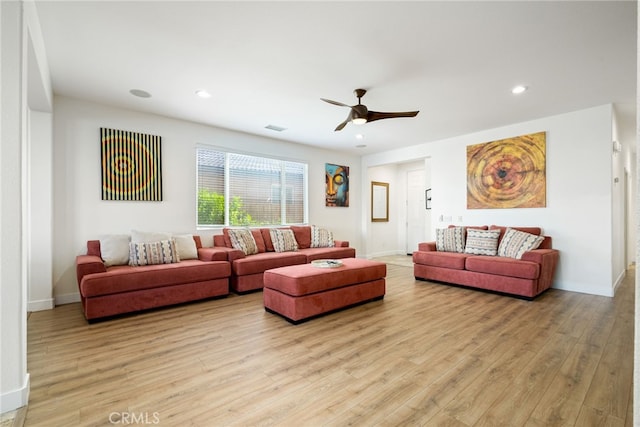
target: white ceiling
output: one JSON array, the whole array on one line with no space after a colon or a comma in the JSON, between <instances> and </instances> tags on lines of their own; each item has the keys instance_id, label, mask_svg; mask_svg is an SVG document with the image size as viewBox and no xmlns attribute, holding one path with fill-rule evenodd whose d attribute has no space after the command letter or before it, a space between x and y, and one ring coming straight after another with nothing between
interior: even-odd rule
<instances>
[{"instance_id":1,"label":"white ceiling","mask_svg":"<svg viewBox=\"0 0 640 427\"><path fill-rule=\"evenodd\" d=\"M55 93L121 107L327 148L365 154L422 143L608 103L615 103L632 138L635 130L637 2L606 1L602 2L496 2L348 1L344 2L274 1L193 2L141 1L36 1ZM356 105L353 89L368 89L362 103L376 111L420 110L418 117L382 120L358 126L349 123L342 132L333 129L348 116L349 109L321 102L320 97ZM529 91L517 97L510 93L515 84L528 85ZM136 98L128 92L136 88L152 93L152 98ZM193 92L205 88L213 97L201 100ZM268 124L287 128L283 133L265 129ZM354 138L358 132L365 136L361 141Z\"/></svg>"}]
</instances>

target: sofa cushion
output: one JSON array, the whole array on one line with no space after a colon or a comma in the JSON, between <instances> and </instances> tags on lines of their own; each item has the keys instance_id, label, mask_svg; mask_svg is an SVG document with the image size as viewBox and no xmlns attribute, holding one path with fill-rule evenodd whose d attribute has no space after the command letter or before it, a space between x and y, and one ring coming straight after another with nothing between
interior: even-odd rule
<instances>
[{"instance_id":1,"label":"sofa cushion","mask_svg":"<svg viewBox=\"0 0 640 427\"><path fill-rule=\"evenodd\" d=\"M296 252L285 252L281 253L271 252L260 253L232 261L232 271L235 276L246 276L248 275L262 273L266 270L290 265L303 264L307 262L307 258L304 253Z\"/></svg>"},{"instance_id":2,"label":"sofa cushion","mask_svg":"<svg viewBox=\"0 0 640 427\"><path fill-rule=\"evenodd\" d=\"M203 262L198 260L188 260L176 263L161 265L152 265L135 267L129 266L118 266L110 267L106 272L86 275L82 279L80 286L81 295L85 298L161 287L187 283L204 282L214 279L230 277L230 266L228 262L224 261Z\"/></svg>"},{"instance_id":3,"label":"sofa cushion","mask_svg":"<svg viewBox=\"0 0 640 427\"><path fill-rule=\"evenodd\" d=\"M417 251L413 253L413 262L416 264L420 264L435 267L439 267L460 270L464 270L465 266L465 261L469 254L450 252L427 252Z\"/></svg>"},{"instance_id":4,"label":"sofa cushion","mask_svg":"<svg viewBox=\"0 0 640 427\"><path fill-rule=\"evenodd\" d=\"M334 247L335 243L332 232L326 229L312 225L311 228L311 248L327 248Z\"/></svg>"},{"instance_id":5,"label":"sofa cushion","mask_svg":"<svg viewBox=\"0 0 640 427\"><path fill-rule=\"evenodd\" d=\"M534 262L518 260L512 258L500 257L496 256L492 257L482 256L469 256L466 260L465 266L466 270L471 271L502 276L514 277L534 280L538 278L540 274L540 265Z\"/></svg>"},{"instance_id":6,"label":"sofa cushion","mask_svg":"<svg viewBox=\"0 0 640 427\"><path fill-rule=\"evenodd\" d=\"M123 265L127 265L129 261L129 248L130 236L121 234L114 234L110 235L105 235L99 238L100 246L100 255L106 266Z\"/></svg>"},{"instance_id":7,"label":"sofa cushion","mask_svg":"<svg viewBox=\"0 0 640 427\"><path fill-rule=\"evenodd\" d=\"M273 246L275 252L280 252L297 251L298 245L294 235L293 230L289 229L271 229L270 232L271 239Z\"/></svg>"},{"instance_id":8,"label":"sofa cushion","mask_svg":"<svg viewBox=\"0 0 640 427\"><path fill-rule=\"evenodd\" d=\"M436 245L437 251L463 253L465 246L465 231L464 227L451 227L449 228L436 230Z\"/></svg>"},{"instance_id":9,"label":"sofa cushion","mask_svg":"<svg viewBox=\"0 0 640 427\"><path fill-rule=\"evenodd\" d=\"M494 256L497 254L498 242L498 238L500 234L500 230L486 230L468 229L467 234L464 252L468 254L483 255Z\"/></svg>"},{"instance_id":10,"label":"sofa cushion","mask_svg":"<svg viewBox=\"0 0 640 427\"><path fill-rule=\"evenodd\" d=\"M299 249L305 249L311 247L312 235L311 226L295 226L293 225L290 227L293 232Z\"/></svg>"},{"instance_id":11,"label":"sofa cushion","mask_svg":"<svg viewBox=\"0 0 640 427\"><path fill-rule=\"evenodd\" d=\"M356 253L355 248L347 247L329 247L325 248L310 248L299 251L305 255L308 263L315 260L322 259L331 259L354 258L356 257Z\"/></svg>"},{"instance_id":12,"label":"sofa cushion","mask_svg":"<svg viewBox=\"0 0 640 427\"><path fill-rule=\"evenodd\" d=\"M240 250L246 255L250 255L258 253L258 248L254 239L252 232L247 227L242 229L228 229L228 234L233 248Z\"/></svg>"},{"instance_id":13,"label":"sofa cushion","mask_svg":"<svg viewBox=\"0 0 640 427\"><path fill-rule=\"evenodd\" d=\"M194 259L198 259L198 252L195 240L193 235L189 234L184 234L182 235L173 235L172 237L175 241L177 252L179 256L180 260Z\"/></svg>"},{"instance_id":14,"label":"sofa cushion","mask_svg":"<svg viewBox=\"0 0 640 427\"><path fill-rule=\"evenodd\" d=\"M176 263L180 261L176 248L175 240L171 239L154 242L129 242L130 252L129 265L134 266L139 266Z\"/></svg>"},{"instance_id":15,"label":"sofa cushion","mask_svg":"<svg viewBox=\"0 0 640 427\"><path fill-rule=\"evenodd\" d=\"M509 257L517 259L521 259L524 252L538 248L543 241L545 237L517 230L508 227L501 241L498 250L498 255L500 256Z\"/></svg>"}]
</instances>

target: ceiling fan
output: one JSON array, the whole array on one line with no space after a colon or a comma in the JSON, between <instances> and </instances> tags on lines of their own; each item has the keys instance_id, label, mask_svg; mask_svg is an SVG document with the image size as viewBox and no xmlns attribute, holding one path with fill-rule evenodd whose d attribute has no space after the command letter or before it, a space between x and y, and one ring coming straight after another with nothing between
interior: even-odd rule
<instances>
[{"instance_id":1,"label":"ceiling fan","mask_svg":"<svg viewBox=\"0 0 640 427\"><path fill-rule=\"evenodd\" d=\"M320 99L331 104L350 108L351 110L346 120L338 125L334 131L339 131L343 129L349 121L357 125L382 119L406 117L415 117L420 111L402 112L377 112L368 110L366 106L361 104L361 99L366 93L366 89L357 89L353 92L358 99L358 105L351 106L335 101L323 98Z\"/></svg>"}]
</instances>

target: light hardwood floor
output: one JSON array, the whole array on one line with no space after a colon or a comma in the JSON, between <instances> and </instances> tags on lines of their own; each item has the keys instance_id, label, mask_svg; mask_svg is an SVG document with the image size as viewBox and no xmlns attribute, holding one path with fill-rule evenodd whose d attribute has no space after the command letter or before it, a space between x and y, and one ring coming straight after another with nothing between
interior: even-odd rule
<instances>
[{"instance_id":1,"label":"light hardwood floor","mask_svg":"<svg viewBox=\"0 0 640 427\"><path fill-rule=\"evenodd\" d=\"M410 268L389 264L385 299L295 325L263 310L261 293L205 301L128 316L90 325L85 322L78 303L32 314L28 321L28 370L31 376L31 393L25 426L59 426L126 425L125 420L165 426L271 425L286 426L362 425L535 426L632 426L633 314L634 274L632 270L614 299L551 289L533 302L415 280Z\"/></svg>"}]
</instances>

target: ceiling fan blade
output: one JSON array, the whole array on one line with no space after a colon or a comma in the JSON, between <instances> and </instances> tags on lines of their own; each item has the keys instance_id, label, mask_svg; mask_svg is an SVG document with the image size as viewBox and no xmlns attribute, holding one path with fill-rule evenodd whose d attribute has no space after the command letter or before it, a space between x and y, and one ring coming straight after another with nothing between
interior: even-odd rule
<instances>
[{"instance_id":1,"label":"ceiling fan blade","mask_svg":"<svg viewBox=\"0 0 640 427\"><path fill-rule=\"evenodd\" d=\"M322 100L326 102L334 105L346 107L351 108L351 106L346 104L331 100L323 98L319 98Z\"/></svg>"},{"instance_id":2,"label":"ceiling fan blade","mask_svg":"<svg viewBox=\"0 0 640 427\"><path fill-rule=\"evenodd\" d=\"M351 118L349 116L347 119L338 125L335 129L335 131L339 131L343 129L346 125L347 124L350 122Z\"/></svg>"},{"instance_id":3,"label":"ceiling fan blade","mask_svg":"<svg viewBox=\"0 0 640 427\"><path fill-rule=\"evenodd\" d=\"M368 111L367 118L367 122L376 121L376 120L392 118L415 117L420 111L402 112L384 112Z\"/></svg>"}]
</instances>

